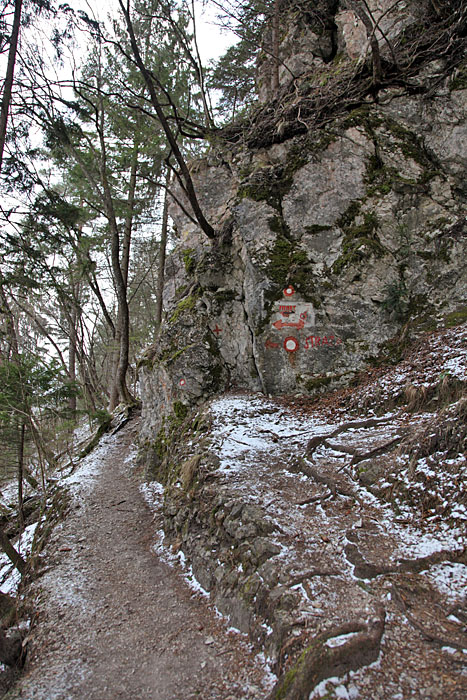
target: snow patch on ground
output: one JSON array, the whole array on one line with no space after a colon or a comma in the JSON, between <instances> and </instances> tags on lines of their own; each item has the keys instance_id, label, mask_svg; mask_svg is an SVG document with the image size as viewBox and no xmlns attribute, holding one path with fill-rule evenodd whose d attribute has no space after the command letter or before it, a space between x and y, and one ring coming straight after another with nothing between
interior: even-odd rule
<instances>
[{"instance_id":1,"label":"snow patch on ground","mask_svg":"<svg viewBox=\"0 0 467 700\"><path fill-rule=\"evenodd\" d=\"M341 700L355 700L360 697L358 689L351 684L347 686L344 685L345 681L337 677L333 677L324 680L316 686L309 696L309 700L316 700L320 698L327 698L332 697Z\"/></svg>"},{"instance_id":2,"label":"snow patch on ground","mask_svg":"<svg viewBox=\"0 0 467 700\"><path fill-rule=\"evenodd\" d=\"M116 436L110 435L104 435L95 449L81 460L78 467L69 475L60 479L60 485L68 487L75 498L83 501L92 490L101 468L102 464L106 457L108 452L115 444Z\"/></svg>"},{"instance_id":3,"label":"snow patch on ground","mask_svg":"<svg viewBox=\"0 0 467 700\"><path fill-rule=\"evenodd\" d=\"M422 573L442 594L446 596L448 601L452 603L464 599L467 603L467 566L461 563L445 562L434 566Z\"/></svg>"}]
</instances>

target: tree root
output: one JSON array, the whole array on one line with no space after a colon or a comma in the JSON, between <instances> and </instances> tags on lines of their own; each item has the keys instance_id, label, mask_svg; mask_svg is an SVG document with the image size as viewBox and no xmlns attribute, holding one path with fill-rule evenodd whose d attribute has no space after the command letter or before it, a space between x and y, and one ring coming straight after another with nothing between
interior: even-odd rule
<instances>
[{"instance_id":1,"label":"tree root","mask_svg":"<svg viewBox=\"0 0 467 700\"><path fill-rule=\"evenodd\" d=\"M330 438L336 437L340 434L350 429L366 428L384 425L390 423L385 419L369 419L361 421L355 421L342 424L331 433L324 435L315 436L308 441L306 451L308 455L311 455L318 446L325 442Z\"/></svg>"},{"instance_id":2,"label":"tree root","mask_svg":"<svg viewBox=\"0 0 467 700\"><path fill-rule=\"evenodd\" d=\"M357 494L354 490L343 487L337 483L337 481L328 475L321 473L310 464L305 461L304 459L299 457L300 470L307 476L308 476L318 483L326 485L329 489L333 497L334 497L338 494L342 496L353 498L359 501Z\"/></svg>"},{"instance_id":3,"label":"tree root","mask_svg":"<svg viewBox=\"0 0 467 700\"><path fill-rule=\"evenodd\" d=\"M295 664L278 682L267 700L302 700L308 697L313 688L322 680L334 676L341 676L348 672L370 664L378 659L380 648L380 644L384 629L385 615L384 609L380 607L373 618L368 621L352 621L331 629L315 637L302 653ZM328 641L336 637L349 634L353 635L345 643L338 646L329 646Z\"/></svg>"},{"instance_id":4,"label":"tree root","mask_svg":"<svg viewBox=\"0 0 467 700\"><path fill-rule=\"evenodd\" d=\"M459 562L464 563L466 558L466 550L448 551L444 550L436 552L427 556L414 559L400 559L398 564L377 565L367 561L360 552L356 544L351 542L345 546L345 554L349 562L354 565L354 574L357 578L366 579L373 579L380 575L403 573L417 573L433 565L447 561L455 563ZM347 539L350 539L352 533L347 533Z\"/></svg>"},{"instance_id":5,"label":"tree root","mask_svg":"<svg viewBox=\"0 0 467 700\"><path fill-rule=\"evenodd\" d=\"M293 587L295 585L300 584L309 579L316 576L320 577L323 576L337 576L341 573L336 570L312 569L294 577L286 584L290 587Z\"/></svg>"},{"instance_id":6,"label":"tree root","mask_svg":"<svg viewBox=\"0 0 467 700\"><path fill-rule=\"evenodd\" d=\"M441 646L448 646L462 651L467 649L467 637L464 642L446 637L442 637L430 631L416 619L409 611L401 593L395 585L392 585L391 591L393 599L397 606L405 616L411 625L420 632L427 641L436 643Z\"/></svg>"}]
</instances>

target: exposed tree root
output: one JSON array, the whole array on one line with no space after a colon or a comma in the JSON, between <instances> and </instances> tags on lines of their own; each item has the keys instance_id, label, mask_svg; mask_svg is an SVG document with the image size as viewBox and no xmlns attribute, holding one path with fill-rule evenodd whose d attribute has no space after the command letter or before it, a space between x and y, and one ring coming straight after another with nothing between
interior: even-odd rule
<instances>
[{"instance_id":1,"label":"exposed tree root","mask_svg":"<svg viewBox=\"0 0 467 700\"><path fill-rule=\"evenodd\" d=\"M391 591L393 599L398 607L405 616L411 625L421 633L429 642L433 642L442 646L448 646L462 651L467 648L467 637L462 641L446 637L442 637L437 634L430 631L415 618L409 611L401 593L395 585L393 585Z\"/></svg>"},{"instance_id":2,"label":"exposed tree root","mask_svg":"<svg viewBox=\"0 0 467 700\"><path fill-rule=\"evenodd\" d=\"M366 459L372 458L383 454L391 448L395 446L401 442L402 438L398 436L380 446L373 449L365 453L355 453L349 465L354 465Z\"/></svg>"},{"instance_id":3,"label":"exposed tree root","mask_svg":"<svg viewBox=\"0 0 467 700\"><path fill-rule=\"evenodd\" d=\"M421 557L416 559L400 559L398 564L386 565L382 564L378 565L372 563L365 560L358 547L355 543L351 542L345 546L345 552L347 559L355 566L354 573L357 578L368 579L375 578L380 575L411 572L416 573L422 571L430 566L446 561L455 563L459 562L463 563L466 559L466 550L446 551L438 551L425 557ZM352 533L348 532L347 536L348 540L352 537Z\"/></svg>"},{"instance_id":4,"label":"exposed tree root","mask_svg":"<svg viewBox=\"0 0 467 700\"><path fill-rule=\"evenodd\" d=\"M291 579L288 583L289 587L302 583L308 579L317 576L337 576L341 573L337 570L313 569L301 574L296 576Z\"/></svg>"},{"instance_id":5,"label":"exposed tree root","mask_svg":"<svg viewBox=\"0 0 467 700\"><path fill-rule=\"evenodd\" d=\"M315 436L309 440L306 450L307 454L311 455L318 446L326 442L329 438L333 438L350 429L367 428L383 425L387 425L389 421L385 419L367 419L367 420L344 423L337 428L332 432L328 434Z\"/></svg>"},{"instance_id":6,"label":"exposed tree root","mask_svg":"<svg viewBox=\"0 0 467 700\"><path fill-rule=\"evenodd\" d=\"M355 491L351 489L348 489L342 486L334 479L329 475L321 473L314 467L310 464L306 462L303 458L299 458L300 470L306 475L313 479L318 483L326 485L330 490L333 497L334 497L338 494L342 496L353 498L359 500Z\"/></svg>"},{"instance_id":7,"label":"exposed tree root","mask_svg":"<svg viewBox=\"0 0 467 700\"><path fill-rule=\"evenodd\" d=\"M278 682L267 700L302 700L308 697L313 688L323 679L334 676L341 676L350 671L372 663L377 660L379 654L382 635L384 630L385 612L381 606L376 613L375 617L368 621L355 620L333 628L315 637L302 653L296 663ZM328 641L339 636L353 634L346 643L336 646L329 646Z\"/></svg>"}]
</instances>

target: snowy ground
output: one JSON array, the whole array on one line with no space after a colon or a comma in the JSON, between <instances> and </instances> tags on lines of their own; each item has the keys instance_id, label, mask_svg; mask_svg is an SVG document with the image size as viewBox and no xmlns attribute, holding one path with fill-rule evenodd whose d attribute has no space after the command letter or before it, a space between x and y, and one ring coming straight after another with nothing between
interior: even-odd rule
<instances>
[{"instance_id":1,"label":"snowy ground","mask_svg":"<svg viewBox=\"0 0 467 700\"><path fill-rule=\"evenodd\" d=\"M456 329L435 335L396 368L375 371L360 388L339 392L310 409L304 401L266 399L259 395L230 395L213 400L208 411L212 424L209 434L209 451L217 457L217 467L209 472L205 490L196 495L200 502L214 490L225 495L224 500L259 508L273 531L268 540L277 549L257 571L265 587L282 587L295 614L297 644L289 639L278 663L280 672L286 672L309 642L329 628L357 620L371 620L381 605L385 611L385 626L377 661L340 677L324 678L310 692L310 699L322 697L403 700L416 697L459 700L467 695L466 523L466 463L460 440L456 441L462 409L462 384L466 379L465 331ZM142 489L161 525L165 492L156 481ZM255 570L239 561L229 580L236 580L240 591ZM270 609L262 625L272 640L277 633L278 618ZM177 555L188 578L192 580L190 552L183 553L183 544ZM349 635L331 639L328 646L351 647ZM169 552L164 545L164 532L159 525L156 545L158 553ZM226 567L228 558L217 548L218 565ZM178 499L184 494L181 483L171 486Z\"/></svg>"}]
</instances>

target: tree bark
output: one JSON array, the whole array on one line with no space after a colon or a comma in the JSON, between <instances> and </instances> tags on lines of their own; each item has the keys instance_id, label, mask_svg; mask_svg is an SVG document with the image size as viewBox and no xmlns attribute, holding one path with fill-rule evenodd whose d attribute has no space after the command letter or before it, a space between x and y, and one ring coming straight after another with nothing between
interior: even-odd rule
<instances>
[{"instance_id":1,"label":"tree bark","mask_svg":"<svg viewBox=\"0 0 467 700\"><path fill-rule=\"evenodd\" d=\"M376 25L374 26L371 18L360 4L359 0L348 0L348 3L360 19L366 28L367 36L369 40L372 52L373 72L373 81L376 85L381 82L382 74L381 58L378 41L375 34Z\"/></svg>"},{"instance_id":2,"label":"tree bark","mask_svg":"<svg viewBox=\"0 0 467 700\"><path fill-rule=\"evenodd\" d=\"M155 311L157 328L159 327L162 321L163 299L163 294L165 275L165 267L167 240L168 224L168 189L170 185L170 171L167 167L166 182L161 229L161 237L160 241L157 280L156 313Z\"/></svg>"},{"instance_id":3,"label":"tree bark","mask_svg":"<svg viewBox=\"0 0 467 700\"><path fill-rule=\"evenodd\" d=\"M27 566L25 561L19 553L14 547L5 533L2 527L0 525L0 545L6 555L18 570L22 576L25 574Z\"/></svg>"},{"instance_id":4,"label":"tree bark","mask_svg":"<svg viewBox=\"0 0 467 700\"><path fill-rule=\"evenodd\" d=\"M75 383L76 379L76 368L77 346L77 328L78 314L77 305L74 303L70 316L68 350L68 375L71 382ZM68 406L72 414L76 414L77 404L76 394L73 394L69 399Z\"/></svg>"},{"instance_id":5,"label":"tree bark","mask_svg":"<svg viewBox=\"0 0 467 700\"><path fill-rule=\"evenodd\" d=\"M111 265L118 305L118 321L116 331L116 335L120 332L118 348L118 360L113 385L110 406L110 410L114 409L119 399L128 404L135 403L126 384L126 377L129 361L129 309L127 295L127 286L125 278L125 271L122 267L120 256L120 236L107 173L107 153L104 129L104 112L102 95L100 91L100 76L98 80L99 100L98 134L101 150L100 174L103 193L103 202L109 227L111 254Z\"/></svg>"},{"instance_id":6,"label":"tree bark","mask_svg":"<svg viewBox=\"0 0 467 700\"><path fill-rule=\"evenodd\" d=\"M272 28L272 46L273 62L274 60L272 71L272 91L274 97L279 89L279 49L280 43L279 32L280 30L279 13L280 0L274 0L274 4Z\"/></svg>"},{"instance_id":7,"label":"tree bark","mask_svg":"<svg viewBox=\"0 0 467 700\"><path fill-rule=\"evenodd\" d=\"M21 423L18 447L18 509L20 530L22 531L24 527L24 513L23 490L24 468L24 455L25 433L25 423L23 419Z\"/></svg>"},{"instance_id":8,"label":"tree bark","mask_svg":"<svg viewBox=\"0 0 467 700\"><path fill-rule=\"evenodd\" d=\"M15 0L15 7L12 32L10 39L10 46L9 50L6 74L3 90L0 115L0 173L2 167L4 150L6 139L6 135L8 116L11 100L12 90L17 52L17 48L20 30L22 7L22 0Z\"/></svg>"}]
</instances>

